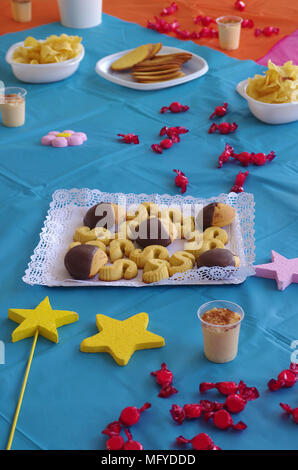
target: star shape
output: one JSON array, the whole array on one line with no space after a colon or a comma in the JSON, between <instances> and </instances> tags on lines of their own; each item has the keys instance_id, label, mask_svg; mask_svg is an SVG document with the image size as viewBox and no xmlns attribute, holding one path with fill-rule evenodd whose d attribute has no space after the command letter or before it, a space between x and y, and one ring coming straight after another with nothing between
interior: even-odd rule
<instances>
[{"instance_id":1,"label":"star shape","mask_svg":"<svg viewBox=\"0 0 298 470\"><path fill-rule=\"evenodd\" d=\"M36 330L38 330L39 334L51 341L58 343L58 335L57 328L74 322L78 320L78 314L74 312L65 310L53 310L50 304L48 296L34 309L8 309L8 318L20 324L12 333L12 343L35 335Z\"/></svg>"},{"instance_id":2,"label":"star shape","mask_svg":"<svg viewBox=\"0 0 298 470\"><path fill-rule=\"evenodd\" d=\"M165 342L164 338L153 333L147 330L149 318L147 313L141 312L122 321L100 314L96 315L96 323L97 327L100 332L93 336L87 338L82 341L80 348L82 352L89 352L93 353L100 352L107 352L111 355L118 365L123 366L127 364L133 354L136 350L156 348L164 346Z\"/></svg>"},{"instance_id":3,"label":"star shape","mask_svg":"<svg viewBox=\"0 0 298 470\"><path fill-rule=\"evenodd\" d=\"M267 278L276 280L277 286L279 290L283 290L287 287L292 283L298 283L298 258L289 259L272 250L271 253L271 258L272 262L270 263L254 266L255 270L255 275L259 277Z\"/></svg>"}]
</instances>

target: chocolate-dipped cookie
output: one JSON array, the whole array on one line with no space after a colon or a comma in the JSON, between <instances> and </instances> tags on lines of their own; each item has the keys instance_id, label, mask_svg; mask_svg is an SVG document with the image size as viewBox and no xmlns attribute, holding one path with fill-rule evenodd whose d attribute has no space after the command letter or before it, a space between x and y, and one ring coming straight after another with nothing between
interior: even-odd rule
<instances>
[{"instance_id":1,"label":"chocolate-dipped cookie","mask_svg":"<svg viewBox=\"0 0 298 470\"><path fill-rule=\"evenodd\" d=\"M81 280L85 280L94 277L98 273L99 269L103 266L108 262L108 258L104 251L103 251L96 246L88 245L78 245L72 247L66 254L64 259L64 263L67 270L73 278Z\"/></svg>"},{"instance_id":2,"label":"chocolate-dipped cookie","mask_svg":"<svg viewBox=\"0 0 298 470\"><path fill-rule=\"evenodd\" d=\"M233 254L230 250L223 248L216 248L203 252L197 259L197 266L200 267L204 266L207 267L219 266L221 267L232 266L237 267L240 265L240 261L239 257Z\"/></svg>"},{"instance_id":3,"label":"chocolate-dipped cookie","mask_svg":"<svg viewBox=\"0 0 298 470\"><path fill-rule=\"evenodd\" d=\"M204 230L211 226L215 226L222 227L231 224L235 218L236 212L234 208L227 204L215 202L204 207L202 213L198 217L199 221L201 216L203 217L203 230Z\"/></svg>"},{"instance_id":4,"label":"chocolate-dipped cookie","mask_svg":"<svg viewBox=\"0 0 298 470\"><path fill-rule=\"evenodd\" d=\"M111 229L118 223L121 218L125 218L125 213L124 208L112 203L101 202L101 203L95 205L90 208L85 215L84 220L84 225L92 229L96 227L102 227L107 229Z\"/></svg>"},{"instance_id":5,"label":"chocolate-dipped cookie","mask_svg":"<svg viewBox=\"0 0 298 470\"><path fill-rule=\"evenodd\" d=\"M158 245L166 247L172 242L171 234L169 228L168 230L169 225L165 225L159 218L155 217L150 217L139 224L138 228L136 230L138 234L136 240L139 245L144 248L150 245Z\"/></svg>"}]
</instances>

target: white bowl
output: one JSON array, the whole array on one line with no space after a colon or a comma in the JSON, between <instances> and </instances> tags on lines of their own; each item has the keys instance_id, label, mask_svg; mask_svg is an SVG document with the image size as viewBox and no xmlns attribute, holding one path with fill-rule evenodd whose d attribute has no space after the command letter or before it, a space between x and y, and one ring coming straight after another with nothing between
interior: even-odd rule
<instances>
[{"instance_id":1,"label":"white bowl","mask_svg":"<svg viewBox=\"0 0 298 470\"><path fill-rule=\"evenodd\" d=\"M32 83L49 83L59 81L67 78L74 74L85 54L85 51L83 45L80 54L76 57L63 62L46 64L26 64L14 62L12 58L15 49L20 46L24 46L24 42L18 42L10 47L7 52L5 58L7 63L9 63L16 78L23 82Z\"/></svg>"},{"instance_id":2,"label":"white bowl","mask_svg":"<svg viewBox=\"0 0 298 470\"><path fill-rule=\"evenodd\" d=\"M254 99L247 95L246 91L248 83L248 80L243 80L237 84L236 89L241 96L247 100L249 109L254 116L258 119L266 123L271 124L281 124L293 122L298 120L298 102L288 103L275 104L269 103L264 103L260 101Z\"/></svg>"}]
</instances>

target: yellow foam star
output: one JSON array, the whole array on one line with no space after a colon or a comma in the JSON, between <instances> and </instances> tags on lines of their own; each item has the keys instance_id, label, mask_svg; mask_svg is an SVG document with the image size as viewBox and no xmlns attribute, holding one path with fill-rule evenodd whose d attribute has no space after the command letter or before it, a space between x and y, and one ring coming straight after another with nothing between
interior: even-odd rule
<instances>
[{"instance_id":1,"label":"yellow foam star","mask_svg":"<svg viewBox=\"0 0 298 470\"><path fill-rule=\"evenodd\" d=\"M123 366L127 364L133 354L136 350L156 348L164 346L165 342L164 338L153 333L147 330L149 319L147 312L141 312L122 321L100 314L96 315L96 323L97 327L100 332L95 335L83 340L80 347L82 352L96 353L97 352L107 352L113 357L117 364Z\"/></svg>"},{"instance_id":2,"label":"yellow foam star","mask_svg":"<svg viewBox=\"0 0 298 470\"><path fill-rule=\"evenodd\" d=\"M58 343L58 335L57 328L74 322L78 320L78 314L71 311L57 310L53 310L50 304L48 296L34 309L8 309L8 318L20 324L12 333L12 343L35 335L37 329L39 334L51 341Z\"/></svg>"}]
</instances>

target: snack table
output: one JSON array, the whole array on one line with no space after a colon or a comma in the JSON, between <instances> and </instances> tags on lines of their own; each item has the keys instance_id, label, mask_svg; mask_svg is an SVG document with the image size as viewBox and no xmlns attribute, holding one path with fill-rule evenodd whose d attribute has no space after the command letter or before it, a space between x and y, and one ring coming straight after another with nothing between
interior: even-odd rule
<instances>
[{"instance_id":1,"label":"snack table","mask_svg":"<svg viewBox=\"0 0 298 470\"><path fill-rule=\"evenodd\" d=\"M130 404L140 407L147 401L153 405L132 429L133 437L143 444L144 449L176 449L175 438L180 435L191 438L199 432L207 432L221 449L297 449L298 429L292 418L284 414L278 403L283 402L297 408L297 387L268 392L267 381L289 366L294 349L290 344L298 339L297 284L292 284L283 292L277 290L275 280L250 277L241 285L127 288L119 287L91 288L31 287L21 280L35 246L54 191L61 188L96 188L106 192L178 194L179 190L174 184L174 168L181 169L189 179L187 195L209 197L229 192L240 167L236 162L217 169L217 160L227 141L238 151L269 152L274 149L277 158L264 166L251 166L245 188L255 199L256 264L270 262L271 248L289 258L297 258L297 188L298 166L297 160L298 122L274 127L261 123L249 113L247 102L235 92L236 83L265 69L251 60L241 61L210 48L172 38L104 14L102 26L88 30L66 30L57 22L29 30L5 35L0 39L0 52L2 59L10 46L30 35L39 38L64 32L82 35L86 54L76 74L64 81L43 85L23 84L27 91L27 118L24 127L13 129L0 126L1 155L0 166L1 201L1 293L0 339L5 345L5 364L0 364L0 447L5 448L33 338L11 344L11 334L16 325L6 317L8 308L33 308L48 295L53 308L76 311L80 321L59 330L59 342L56 346L41 337L38 342L13 443L13 449L104 449L106 438L101 432L109 422L117 420L122 409ZM179 86L151 92L128 89L111 83L95 74L96 61L109 54L160 40L165 45L179 47L202 56L209 63L209 72L201 78ZM84 354L79 351L81 340L96 333L95 316L99 313L122 320L139 312L149 313L149 330L165 338L166 346L160 349L137 351L125 367L118 366L108 354ZM243 420L248 428L241 432L220 430L202 420L187 421L180 427L172 419L169 412L172 404L197 403L201 398L221 400L222 396L213 390L200 396L199 385L202 381L217 382L226 380L244 380L247 385L257 387L261 398L248 403L244 411L234 417L235 421ZM203 355L202 333L196 311L202 303L216 299L230 300L242 306L245 314L240 333L239 353L235 361L225 364L210 363ZM56 129L73 129L87 133L88 139L82 147L54 148L41 146L41 137ZM159 141L158 131L164 125L188 127L189 131L179 143L161 155L152 152L150 145ZM235 133L228 135L208 134L210 113L225 101L229 106L228 122L236 121L239 127ZM150 372L158 370L164 361L174 375L174 384L179 392L167 399L157 397L159 389ZM178 114L160 114L158 110L174 101L190 106L189 112ZM11 86L22 86L14 77L9 66L2 61L0 79ZM140 137L140 145L122 145L116 133L134 133Z\"/></svg>"}]
</instances>

